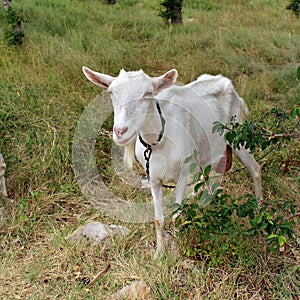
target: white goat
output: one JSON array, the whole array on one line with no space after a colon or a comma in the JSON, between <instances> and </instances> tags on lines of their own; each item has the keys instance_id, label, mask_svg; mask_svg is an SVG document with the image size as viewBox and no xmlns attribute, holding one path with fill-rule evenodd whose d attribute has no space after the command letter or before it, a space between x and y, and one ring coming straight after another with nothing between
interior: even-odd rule
<instances>
[{"instance_id":1,"label":"white goat","mask_svg":"<svg viewBox=\"0 0 300 300\"><path fill-rule=\"evenodd\" d=\"M164 225L163 202L163 182L176 182L176 202L181 203L185 196L190 166L183 161L190 156L196 148L199 152L199 162L201 166L211 165L213 170L225 174L226 145L224 138L212 133L213 121L219 121L227 124L234 115L236 122L242 123L248 113L248 109L242 98L237 95L230 80L221 76L202 75L195 81L183 86L174 85L178 72L174 69L159 77L151 78L141 70L132 72L121 70L118 77L114 77L96 72L83 66L83 73L90 81L99 86L108 89L114 108L114 115L113 138L116 144L125 147L124 159L127 164L132 167L135 153L138 160L144 167L149 176L151 191L154 203L157 238L156 256L163 251L163 229ZM260 167L246 149L235 150L237 155L250 172L254 180L256 197L261 198L261 182Z\"/></svg>"}]
</instances>

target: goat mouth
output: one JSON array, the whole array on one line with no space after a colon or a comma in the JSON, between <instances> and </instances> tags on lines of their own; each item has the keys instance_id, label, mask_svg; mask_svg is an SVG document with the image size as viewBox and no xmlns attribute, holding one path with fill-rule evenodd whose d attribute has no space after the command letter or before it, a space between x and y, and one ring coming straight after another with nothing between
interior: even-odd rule
<instances>
[{"instance_id":1,"label":"goat mouth","mask_svg":"<svg viewBox=\"0 0 300 300\"><path fill-rule=\"evenodd\" d=\"M136 132L134 131L132 135L129 137L123 140L115 139L115 141L118 145L123 146L125 146L130 143L131 140L136 136Z\"/></svg>"}]
</instances>

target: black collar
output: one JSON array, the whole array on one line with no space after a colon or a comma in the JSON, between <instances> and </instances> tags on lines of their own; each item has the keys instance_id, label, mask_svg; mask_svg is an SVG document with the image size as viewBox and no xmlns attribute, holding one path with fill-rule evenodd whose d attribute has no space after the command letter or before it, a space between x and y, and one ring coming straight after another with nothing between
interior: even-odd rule
<instances>
[{"instance_id":1,"label":"black collar","mask_svg":"<svg viewBox=\"0 0 300 300\"><path fill-rule=\"evenodd\" d=\"M159 113L162 126L162 128L159 134L157 141L151 144L151 145L147 143L142 139L141 134L139 134L139 139L143 146L146 148L144 152L144 156L146 163L146 171L148 182L150 179L150 170L149 172L150 166L150 159L152 152L152 146L154 146L158 144L161 140L163 136L165 127L165 120L163 116L162 115L160 107L158 102L156 100L156 105L158 112Z\"/></svg>"},{"instance_id":2,"label":"black collar","mask_svg":"<svg viewBox=\"0 0 300 300\"><path fill-rule=\"evenodd\" d=\"M143 145L145 147L148 149L152 147L150 146L154 146L158 144L162 138L164 133L165 127L165 120L163 116L162 115L161 109L159 104L156 100L156 105L160 118L162 126L162 128L159 134L157 141L151 144L151 145L147 143L142 139L141 134L139 134L139 139L140 141Z\"/></svg>"}]
</instances>

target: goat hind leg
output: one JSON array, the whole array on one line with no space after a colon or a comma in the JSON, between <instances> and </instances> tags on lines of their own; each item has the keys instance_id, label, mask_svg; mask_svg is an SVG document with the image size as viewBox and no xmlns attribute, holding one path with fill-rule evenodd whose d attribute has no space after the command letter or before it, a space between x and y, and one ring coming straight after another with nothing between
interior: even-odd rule
<instances>
[{"instance_id":1,"label":"goat hind leg","mask_svg":"<svg viewBox=\"0 0 300 300\"><path fill-rule=\"evenodd\" d=\"M247 149L243 148L239 149L241 150L235 149L235 152L241 161L244 165L249 171L253 179L255 187L255 194L258 200L262 200L262 196L261 175L261 168L254 158Z\"/></svg>"}]
</instances>

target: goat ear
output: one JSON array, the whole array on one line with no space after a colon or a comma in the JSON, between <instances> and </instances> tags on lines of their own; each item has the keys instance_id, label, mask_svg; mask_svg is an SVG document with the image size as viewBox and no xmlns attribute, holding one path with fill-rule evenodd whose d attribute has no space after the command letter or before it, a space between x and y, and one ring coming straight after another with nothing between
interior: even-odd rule
<instances>
[{"instance_id":1,"label":"goat ear","mask_svg":"<svg viewBox=\"0 0 300 300\"><path fill-rule=\"evenodd\" d=\"M177 70L176 69L172 69L163 75L159 77L154 78L152 84L154 89L154 93L157 93L163 89L167 88L173 85L176 81L178 74Z\"/></svg>"},{"instance_id":2,"label":"goat ear","mask_svg":"<svg viewBox=\"0 0 300 300\"><path fill-rule=\"evenodd\" d=\"M90 69L84 66L83 65L82 70L87 79L89 80L96 85L101 87L104 88L108 88L111 83L115 78L109 75L104 74L93 71Z\"/></svg>"}]
</instances>

